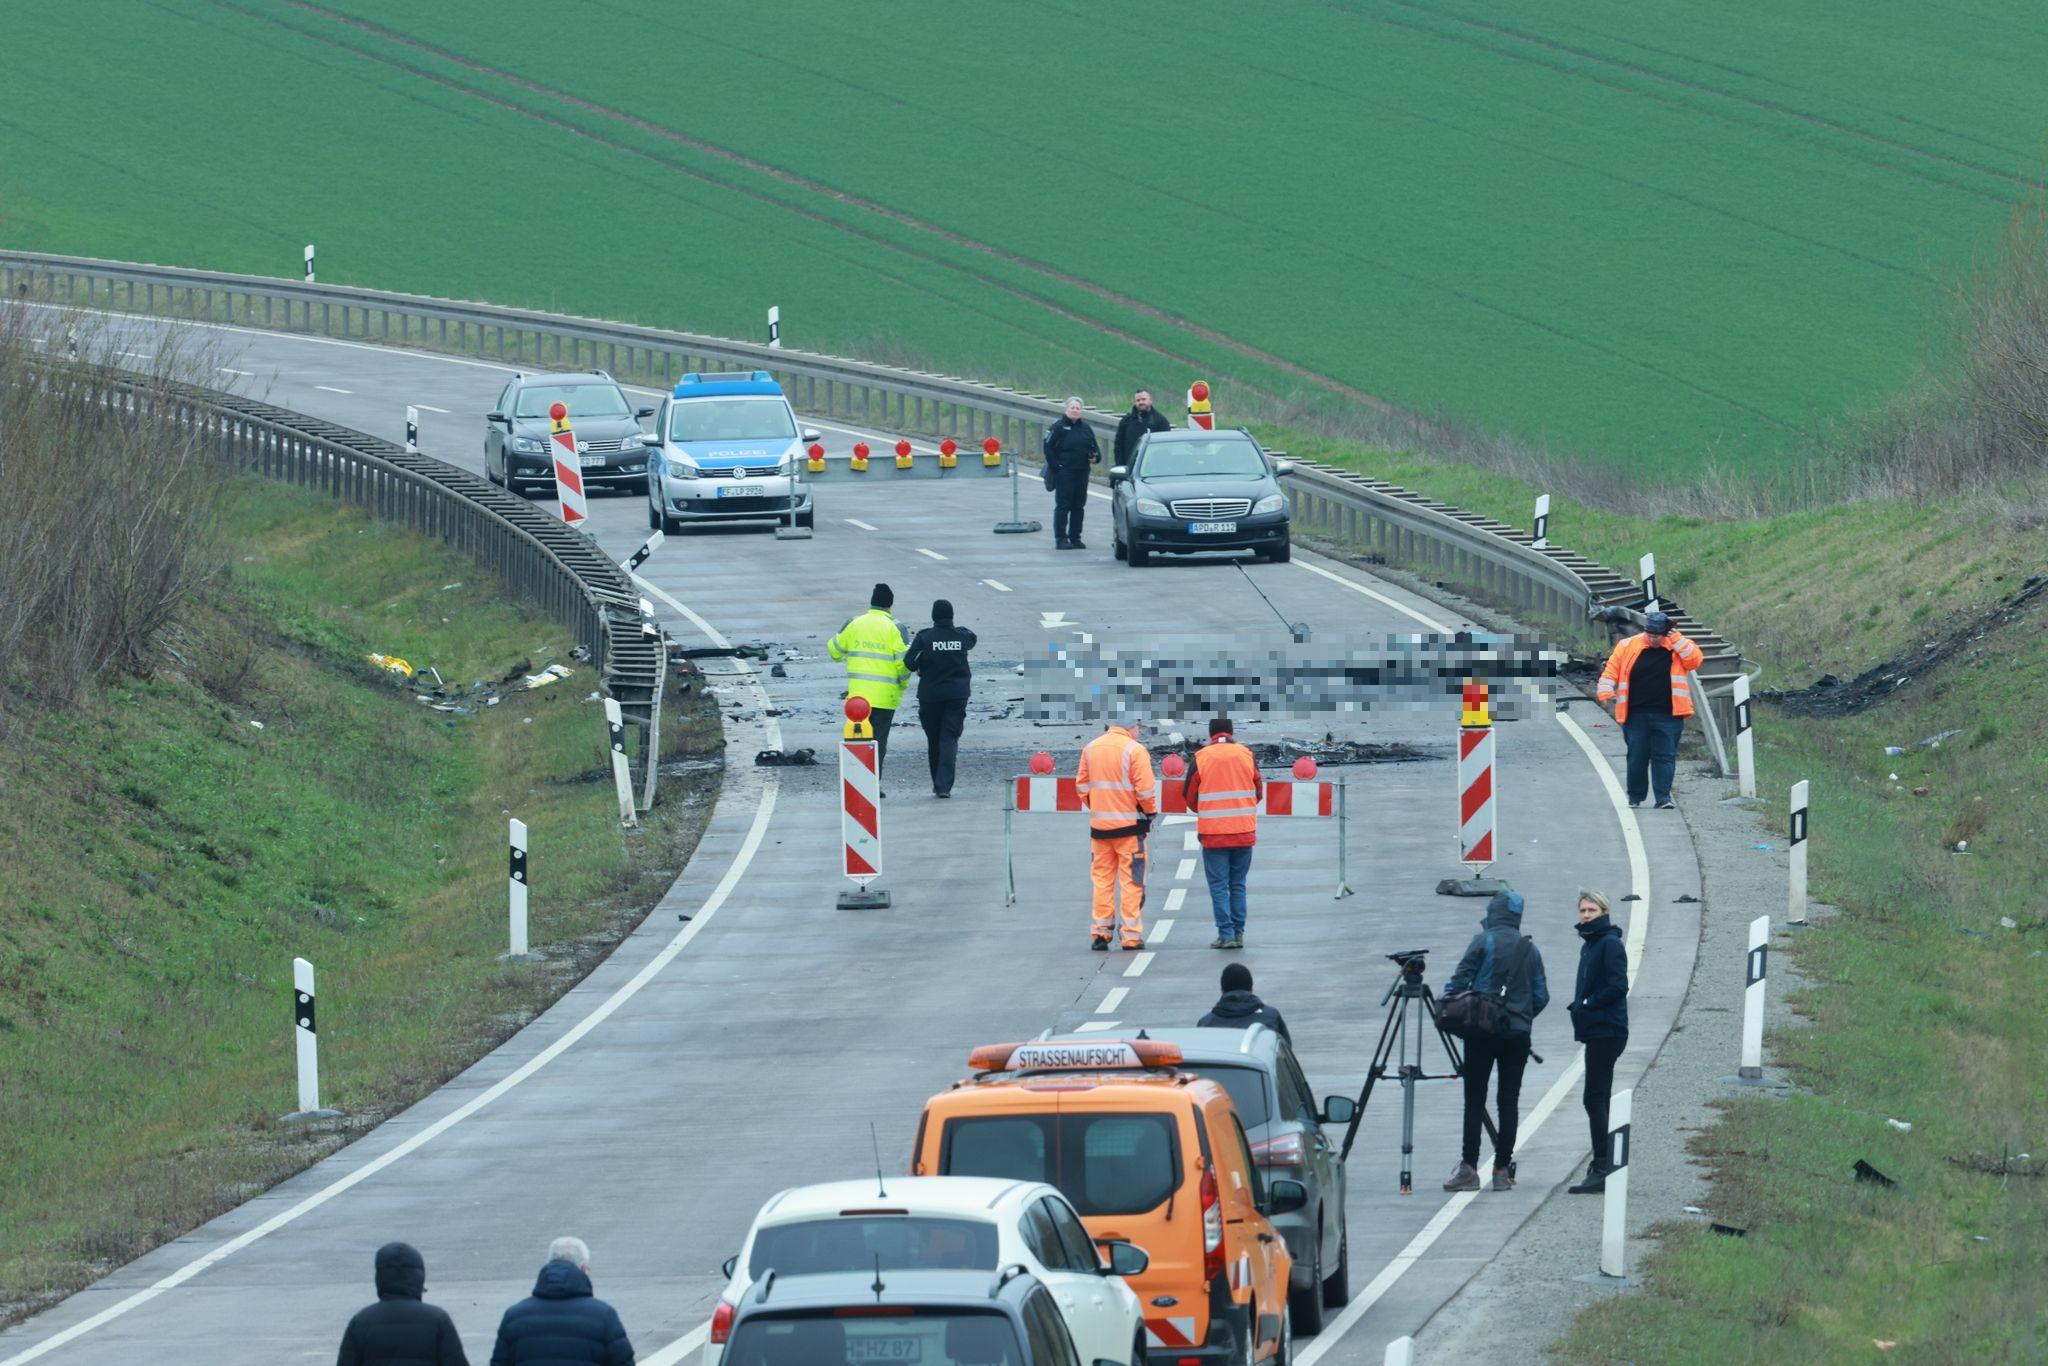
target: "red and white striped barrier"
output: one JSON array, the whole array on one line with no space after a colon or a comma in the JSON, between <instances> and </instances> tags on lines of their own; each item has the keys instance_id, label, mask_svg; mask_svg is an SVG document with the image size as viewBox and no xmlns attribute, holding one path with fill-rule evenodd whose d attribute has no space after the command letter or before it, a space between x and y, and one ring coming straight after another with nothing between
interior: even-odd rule
<instances>
[{"instance_id":1,"label":"red and white striped barrier","mask_svg":"<svg viewBox=\"0 0 2048 1366\"><path fill-rule=\"evenodd\" d=\"M871 705L865 698L851 697L845 703L846 722L840 749L842 812L842 870L855 884L855 890L841 893L836 904L843 909L872 909L890 905L889 893L868 887L882 872L882 846L879 825L880 795L877 746L869 719Z\"/></svg>"},{"instance_id":2,"label":"red and white striped barrier","mask_svg":"<svg viewBox=\"0 0 2048 1366\"><path fill-rule=\"evenodd\" d=\"M1487 869L1496 858L1495 739L1487 704L1486 684L1465 684L1458 753L1457 776L1458 781L1460 860L1477 875Z\"/></svg>"},{"instance_id":3,"label":"red and white striped barrier","mask_svg":"<svg viewBox=\"0 0 2048 1366\"><path fill-rule=\"evenodd\" d=\"M577 443L563 403L555 402L549 409L551 423L550 444L562 519L571 528L581 528L587 523L588 515Z\"/></svg>"}]
</instances>

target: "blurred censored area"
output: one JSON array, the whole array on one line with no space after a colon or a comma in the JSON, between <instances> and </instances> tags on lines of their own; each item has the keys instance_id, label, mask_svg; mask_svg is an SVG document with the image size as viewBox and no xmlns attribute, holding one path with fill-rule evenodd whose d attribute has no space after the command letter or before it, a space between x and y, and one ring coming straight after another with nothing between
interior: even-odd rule
<instances>
[{"instance_id":1,"label":"blurred censored area","mask_svg":"<svg viewBox=\"0 0 2048 1366\"><path fill-rule=\"evenodd\" d=\"M1026 698L1022 714L1031 720L1072 723L1227 714L1307 719L1379 711L1456 711L1468 680L1487 683L1494 719L1516 721L1548 707L1567 653L1532 636L1462 633L1396 635L1347 643L1262 641L1242 636L1205 638L1179 637L1170 643L1053 645L1045 656L1025 663Z\"/></svg>"}]
</instances>

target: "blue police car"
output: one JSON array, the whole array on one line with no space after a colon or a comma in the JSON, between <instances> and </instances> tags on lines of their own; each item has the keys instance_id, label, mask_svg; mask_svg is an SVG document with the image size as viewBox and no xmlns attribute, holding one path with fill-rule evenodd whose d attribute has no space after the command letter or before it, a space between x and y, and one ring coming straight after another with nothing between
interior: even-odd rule
<instances>
[{"instance_id":1,"label":"blue police car","mask_svg":"<svg viewBox=\"0 0 2048 1366\"><path fill-rule=\"evenodd\" d=\"M817 432L801 429L783 391L766 370L749 373L685 374L658 408L654 431L640 438L648 451L647 487L649 527L672 533L691 523L775 522L788 520L793 509L796 525L811 526L814 516L811 493L802 478L806 445L819 439Z\"/></svg>"}]
</instances>

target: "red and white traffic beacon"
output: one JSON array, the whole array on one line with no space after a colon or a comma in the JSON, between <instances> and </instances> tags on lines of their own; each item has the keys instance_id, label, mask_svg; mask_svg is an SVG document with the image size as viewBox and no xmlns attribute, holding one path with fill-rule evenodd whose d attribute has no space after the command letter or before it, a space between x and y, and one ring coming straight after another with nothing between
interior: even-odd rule
<instances>
[{"instance_id":1,"label":"red and white traffic beacon","mask_svg":"<svg viewBox=\"0 0 2048 1366\"><path fill-rule=\"evenodd\" d=\"M588 516L577 443L567 415L567 406L558 400L548 408L551 422L550 444L562 520L571 528L585 528Z\"/></svg>"},{"instance_id":2,"label":"red and white traffic beacon","mask_svg":"<svg viewBox=\"0 0 2048 1366\"><path fill-rule=\"evenodd\" d=\"M853 890L840 892L836 904L839 909L879 909L891 906L890 892L869 887L882 872L882 848L879 827L879 796L878 747L870 720L871 703L856 695L845 700L844 711L846 718L840 749L840 770L842 794L842 870L856 884Z\"/></svg>"},{"instance_id":3,"label":"red and white traffic beacon","mask_svg":"<svg viewBox=\"0 0 2048 1366\"><path fill-rule=\"evenodd\" d=\"M1210 385L1205 380L1195 380L1187 392L1187 408L1191 427L1204 430L1214 430L1214 415L1212 410Z\"/></svg>"},{"instance_id":4,"label":"red and white traffic beacon","mask_svg":"<svg viewBox=\"0 0 2048 1366\"><path fill-rule=\"evenodd\" d=\"M1471 873L1463 879L1448 879L1438 885L1439 893L1464 896L1490 896L1508 888L1504 881L1483 875L1496 859L1497 832L1495 766L1495 738L1486 682L1474 679L1462 685L1457 770L1460 859Z\"/></svg>"}]
</instances>

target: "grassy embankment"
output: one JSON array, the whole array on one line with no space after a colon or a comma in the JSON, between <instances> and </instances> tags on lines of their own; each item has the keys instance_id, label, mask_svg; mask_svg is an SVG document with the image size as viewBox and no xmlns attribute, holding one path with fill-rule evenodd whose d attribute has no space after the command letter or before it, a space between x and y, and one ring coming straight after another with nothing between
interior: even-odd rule
<instances>
[{"instance_id":1,"label":"grassy embankment","mask_svg":"<svg viewBox=\"0 0 2048 1366\"><path fill-rule=\"evenodd\" d=\"M292 1172L451 1076L565 991L660 895L701 832L710 785L674 781L644 835L619 832L590 670L463 717L433 711L362 658L372 648L434 666L455 686L570 661L563 629L505 601L466 558L309 493L245 482L224 519L231 570L187 603L161 639L153 677L108 682L72 707L17 710L0 762L0 990L0 1320L68 1291ZM323 1100L349 1116L337 1133L278 1129L296 1099L287 1004L294 955L319 970ZM550 956L543 966L504 966L506 813L531 827L533 942ZM717 719L691 698L670 710L671 754L717 746Z\"/></svg>"},{"instance_id":2,"label":"grassy embankment","mask_svg":"<svg viewBox=\"0 0 2048 1366\"><path fill-rule=\"evenodd\" d=\"M935 361L957 372L1107 397L1140 382L1172 395L1196 372L1231 378L1223 415L1246 411L1251 389L1316 395L1355 390L1645 470L1691 472L1700 460L1765 472L1816 423L1892 392L1912 374L1934 278L1991 236L2039 161L2032 64L2010 58L2042 32L2035 6L1995 0L1961 11L1832 3L1824 14L1747 0L1709 10L1569 0L1507 18L1477 0L1261 8L914 5L883 10L792 0L767 30L748 8L550 1L180 0L121 10L38 1L10 7L10 32L43 59L14 73L18 96L0 122L0 240L15 245L296 276L302 243L319 243L320 277L757 336L772 302L794 346ZM109 86L77 76L113 45L156 54Z\"/></svg>"}]
</instances>

